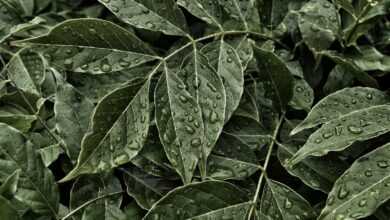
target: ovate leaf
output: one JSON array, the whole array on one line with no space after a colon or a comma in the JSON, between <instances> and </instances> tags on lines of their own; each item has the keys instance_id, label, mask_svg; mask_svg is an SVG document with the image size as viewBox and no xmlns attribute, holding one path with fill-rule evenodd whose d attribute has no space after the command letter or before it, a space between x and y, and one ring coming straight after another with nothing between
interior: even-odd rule
<instances>
[{"instance_id":1,"label":"ovate leaf","mask_svg":"<svg viewBox=\"0 0 390 220\"><path fill-rule=\"evenodd\" d=\"M290 165L296 164L309 156L322 156L326 154L330 151L340 151L352 145L354 142L367 140L384 134L390 131L390 120L389 116L390 112L390 105L379 105L377 106L369 107L354 111L339 118L333 120L325 124L310 136L304 146L298 150L298 151L290 160Z\"/></svg>"},{"instance_id":2,"label":"ovate leaf","mask_svg":"<svg viewBox=\"0 0 390 220\"><path fill-rule=\"evenodd\" d=\"M160 138L163 144L169 160L181 176L185 183L190 182L194 170L200 158L202 158L201 166L205 169L207 158L216 142L221 131L224 123L226 99L224 87L222 81L216 72L207 62L206 58L195 50L185 61L182 68L179 72L174 72L164 65L164 74L161 78L157 86L155 95L156 99L156 115Z\"/></svg>"},{"instance_id":3,"label":"ovate leaf","mask_svg":"<svg viewBox=\"0 0 390 220\"><path fill-rule=\"evenodd\" d=\"M8 75L9 79L13 81L17 87L24 91L35 95L40 96L41 92L41 88L40 87L43 82L44 78L45 67L42 59L40 55L36 53L29 50L25 49L16 54L11 60L7 67Z\"/></svg>"},{"instance_id":4,"label":"ovate leaf","mask_svg":"<svg viewBox=\"0 0 390 220\"><path fill-rule=\"evenodd\" d=\"M98 19L89 19L74 19L68 20L56 26L46 35L17 42L14 44L23 45L35 45L45 53L45 57L50 63L58 69L84 73L88 72L96 74L100 74L119 71L131 68L155 59L154 53L149 46L136 37L134 34L111 22Z\"/></svg>"},{"instance_id":5,"label":"ovate leaf","mask_svg":"<svg viewBox=\"0 0 390 220\"><path fill-rule=\"evenodd\" d=\"M51 171L46 168L43 163L33 144L22 135L19 131L4 124L0 124L0 130L2 131L0 134L0 151L1 159L0 168L3 172L11 174L17 170L20 170L20 176L19 185L15 197L18 200L31 208L35 212L44 215L48 215L56 217L58 209L59 199L58 189Z\"/></svg>"},{"instance_id":6,"label":"ovate leaf","mask_svg":"<svg viewBox=\"0 0 390 220\"><path fill-rule=\"evenodd\" d=\"M368 107L368 106L385 104L390 102L390 97L385 93L379 90L371 88L365 87L355 87L351 88L346 88L331 94L324 98L315 105L311 110L306 118L296 127L292 130L291 135L295 134L305 129L311 128L324 123L328 122L329 120L336 119L344 115L354 111Z\"/></svg>"},{"instance_id":7,"label":"ovate leaf","mask_svg":"<svg viewBox=\"0 0 390 220\"><path fill-rule=\"evenodd\" d=\"M56 121L56 129L64 142L68 152L67 152L72 160L76 161L79 154L80 150L81 141L88 128L90 117L92 113L94 106L92 102L78 91L71 85L66 82L61 78L57 78L58 83L55 100L54 110Z\"/></svg>"},{"instance_id":8,"label":"ovate leaf","mask_svg":"<svg viewBox=\"0 0 390 220\"><path fill-rule=\"evenodd\" d=\"M121 165L130 161L141 150L148 133L150 112L149 105L149 94L150 80L144 81L135 80L126 85L115 90L103 98L96 107L92 115L90 128L84 137L81 144L81 150L76 167L61 181L67 181L85 173L97 173Z\"/></svg>"},{"instance_id":9,"label":"ovate leaf","mask_svg":"<svg viewBox=\"0 0 390 220\"><path fill-rule=\"evenodd\" d=\"M226 94L226 102L225 117L225 121L229 120L231 116L238 106L244 89L244 70L241 64L240 58L236 50L222 39L221 41L218 41L208 44L202 49L202 53L207 57L210 63L215 69L219 75L222 79L224 86Z\"/></svg>"},{"instance_id":10,"label":"ovate leaf","mask_svg":"<svg viewBox=\"0 0 390 220\"><path fill-rule=\"evenodd\" d=\"M383 146L363 156L355 161L352 165L336 182L328 197L327 204L320 215L319 220L331 220L344 217L342 218L360 219L368 216L374 213L379 206L390 198L390 192L388 189L390 186L390 159L389 161L390 143Z\"/></svg>"},{"instance_id":11,"label":"ovate leaf","mask_svg":"<svg viewBox=\"0 0 390 220\"><path fill-rule=\"evenodd\" d=\"M254 45L254 54L257 59L257 62L260 73L264 78L267 82L267 86L271 87L273 92L272 99L274 108L279 111L283 111L290 100L291 100L293 91L293 78L289 70L280 58L277 57L273 52L265 50Z\"/></svg>"},{"instance_id":12,"label":"ovate leaf","mask_svg":"<svg viewBox=\"0 0 390 220\"><path fill-rule=\"evenodd\" d=\"M316 217L314 211L308 202L301 196L293 190L287 186L279 182L267 179L267 184L264 189L259 208L260 212L274 220L286 220L295 219L310 220Z\"/></svg>"},{"instance_id":13,"label":"ovate leaf","mask_svg":"<svg viewBox=\"0 0 390 220\"><path fill-rule=\"evenodd\" d=\"M184 36L188 34L188 29L185 18L182 12L179 8L174 0L164 0L160 1L146 0L131 0L127 1L113 0L98 0L103 4L113 13L124 22L139 28L147 29L155 31L160 31L165 34L172 35L179 35Z\"/></svg>"},{"instance_id":14,"label":"ovate leaf","mask_svg":"<svg viewBox=\"0 0 390 220\"><path fill-rule=\"evenodd\" d=\"M302 7L299 12L300 13L299 20L299 27L302 37L304 41L309 47L315 51L319 51L323 50L328 49L333 42L337 37L339 33L340 27L340 19L336 9L334 5L327 0L311 0Z\"/></svg>"},{"instance_id":15,"label":"ovate leaf","mask_svg":"<svg viewBox=\"0 0 390 220\"><path fill-rule=\"evenodd\" d=\"M233 212L239 212L241 216L245 216L247 208L241 209L240 204L248 201L244 193L232 184L226 182L214 181L204 181L206 182L196 183L177 188L169 193L156 203L144 218L146 220L159 218L164 219L180 220L189 219L207 219L207 216L214 216L214 213L218 213L215 217L222 220L222 216L231 217ZM227 212L227 216L223 215L225 209Z\"/></svg>"}]
</instances>

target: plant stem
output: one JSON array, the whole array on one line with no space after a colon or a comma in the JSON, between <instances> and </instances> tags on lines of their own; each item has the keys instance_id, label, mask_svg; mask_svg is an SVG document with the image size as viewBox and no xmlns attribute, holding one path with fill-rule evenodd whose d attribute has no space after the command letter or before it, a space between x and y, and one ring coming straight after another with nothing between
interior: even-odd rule
<instances>
[{"instance_id":1,"label":"plant stem","mask_svg":"<svg viewBox=\"0 0 390 220\"><path fill-rule=\"evenodd\" d=\"M248 215L248 220L250 220L253 213L255 209L258 199L260 192L261 187L264 177L267 175L266 172L272 153L274 145L275 145L275 141L279 132L282 122L284 121L285 113L282 113L282 114L276 127L273 134L270 145L269 146L265 161L263 167L264 171L261 174L259 178L255 194L253 198L252 205Z\"/></svg>"},{"instance_id":2,"label":"plant stem","mask_svg":"<svg viewBox=\"0 0 390 220\"><path fill-rule=\"evenodd\" d=\"M82 209L91 204L101 199L102 199L113 196L120 194L121 194L125 191L120 191L118 192L110 193L105 195L99 196L85 203L71 211L65 216L60 219L60 220L64 220L70 217Z\"/></svg>"}]
</instances>

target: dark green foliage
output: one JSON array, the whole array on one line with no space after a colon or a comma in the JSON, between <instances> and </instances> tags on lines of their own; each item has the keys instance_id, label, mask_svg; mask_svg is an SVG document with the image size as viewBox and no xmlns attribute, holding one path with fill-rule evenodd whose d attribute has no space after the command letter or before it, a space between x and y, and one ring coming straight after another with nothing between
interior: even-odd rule
<instances>
[{"instance_id":1,"label":"dark green foliage","mask_svg":"<svg viewBox=\"0 0 390 220\"><path fill-rule=\"evenodd\" d=\"M0 0L0 220L335 220L390 220L390 0L70 0Z\"/></svg>"}]
</instances>

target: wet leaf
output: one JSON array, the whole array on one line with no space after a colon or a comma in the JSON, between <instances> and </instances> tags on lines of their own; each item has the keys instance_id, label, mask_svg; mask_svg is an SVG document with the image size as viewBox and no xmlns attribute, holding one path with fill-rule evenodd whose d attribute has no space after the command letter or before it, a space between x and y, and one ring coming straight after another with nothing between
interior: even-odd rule
<instances>
[{"instance_id":1,"label":"wet leaf","mask_svg":"<svg viewBox=\"0 0 390 220\"><path fill-rule=\"evenodd\" d=\"M296 164L309 156L322 156L326 154L330 151L340 151L352 145L354 142L367 140L386 133L390 130L390 121L388 115L390 112L390 105L378 105L353 111L338 118L330 121L324 125L310 136L304 146L298 150L293 157L289 160L289 164L292 165Z\"/></svg>"},{"instance_id":2,"label":"wet leaf","mask_svg":"<svg viewBox=\"0 0 390 220\"><path fill-rule=\"evenodd\" d=\"M328 219L346 218L359 219L366 217L374 213L377 208L383 203L390 199L390 195L388 190L390 178L389 171L390 166L389 157L390 144L385 145L376 149L356 160L352 165L336 182L332 190L329 194L326 207L323 209L319 219L323 220Z\"/></svg>"},{"instance_id":3,"label":"wet leaf","mask_svg":"<svg viewBox=\"0 0 390 220\"><path fill-rule=\"evenodd\" d=\"M46 59L54 66L59 69L83 73L88 72L95 74L101 74L129 69L155 59L154 53L147 44L143 42L132 33L113 23L98 19L91 19L74 19L66 21L57 25L46 35L21 41L15 42L15 44L22 45L33 45L43 52Z\"/></svg>"},{"instance_id":4,"label":"wet leaf","mask_svg":"<svg viewBox=\"0 0 390 220\"><path fill-rule=\"evenodd\" d=\"M127 85L117 89L103 98L98 104L94 110L91 117L90 128L82 140L81 146L81 150L76 167L61 181L67 181L85 173L95 173L102 172L129 162L142 148L148 132L150 111L149 106L149 95L150 79L145 82L141 81L131 82Z\"/></svg>"},{"instance_id":5,"label":"wet leaf","mask_svg":"<svg viewBox=\"0 0 390 220\"><path fill-rule=\"evenodd\" d=\"M144 218L145 220L158 218L165 219L179 220L180 219L207 219L208 216L220 218L224 216L225 209L228 215L224 217L231 217L233 213L241 214L239 216L245 215L246 208L242 209L243 203L247 202L247 198L243 192L230 183L217 181L207 181L200 183L195 183L177 188L169 193L156 203Z\"/></svg>"},{"instance_id":6,"label":"wet leaf","mask_svg":"<svg viewBox=\"0 0 390 220\"><path fill-rule=\"evenodd\" d=\"M302 219L302 220L307 219L307 220L315 218L314 211L308 202L302 197L290 188L282 183L268 179L267 180L267 184L265 188L262 196L259 211L270 218L277 220Z\"/></svg>"},{"instance_id":7,"label":"wet leaf","mask_svg":"<svg viewBox=\"0 0 390 220\"><path fill-rule=\"evenodd\" d=\"M384 104L389 103L389 96L385 93L379 90L371 88L365 87L355 87L351 88L346 88L331 94L324 98L315 105L311 110L305 119L296 127L292 130L291 135L295 134L305 129L312 128L319 125L328 122L333 119L337 119L347 114L357 110L366 108L370 106Z\"/></svg>"},{"instance_id":8,"label":"wet leaf","mask_svg":"<svg viewBox=\"0 0 390 220\"><path fill-rule=\"evenodd\" d=\"M112 0L98 0L120 19L125 22L136 27L156 31L160 31L165 34L172 35L188 35L188 28L183 13L176 4L175 0L163 0L159 1L147 0L132 0L128 1Z\"/></svg>"},{"instance_id":9,"label":"wet leaf","mask_svg":"<svg viewBox=\"0 0 390 220\"><path fill-rule=\"evenodd\" d=\"M34 151L36 150L33 144L24 136L18 131L4 124L0 124L1 135L0 142L0 154L2 159L0 164L0 168L2 171L2 175L7 174L11 174L17 170L20 170L19 185L15 195L18 200L28 206L37 213L44 215L50 215L55 217L57 214L59 199L58 189L51 171L46 168L42 162L40 156ZM3 178L0 175L0 180Z\"/></svg>"}]
</instances>

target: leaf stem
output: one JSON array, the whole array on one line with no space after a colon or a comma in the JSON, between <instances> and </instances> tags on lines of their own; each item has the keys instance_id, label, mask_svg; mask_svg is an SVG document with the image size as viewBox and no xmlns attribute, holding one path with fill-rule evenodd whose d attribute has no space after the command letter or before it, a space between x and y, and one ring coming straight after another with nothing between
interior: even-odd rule
<instances>
[{"instance_id":1,"label":"leaf stem","mask_svg":"<svg viewBox=\"0 0 390 220\"><path fill-rule=\"evenodd\" d=\"M261 174L259 178L255 194L253 198L252 205L249 212L248 217L247 219L250 220L256 206L260 192L261 186L264 178L267 174L266 172L272 153L275 143L275 141L279 132L281 125L284 120L285 116L285 113L283 112L275 129L271 140L263 167L264 171Z\"/></svg>"},{"instance_id":2,"label":"leaf stem","mask_svg":"<svg viewBox=\"0 0 390 220\"><path fill-rule=\"evenodd\" d=\"M99 200L109 197L114 196L120 194L121 194L125 191L118 191L120 192L116 192L107 194L100 196L97 197L91 200L90 200L83 204L71 211L66 215L59 220L63 220L67 219L72 216L79 211L89 205Z\"/></svg>"}]
</instances>

